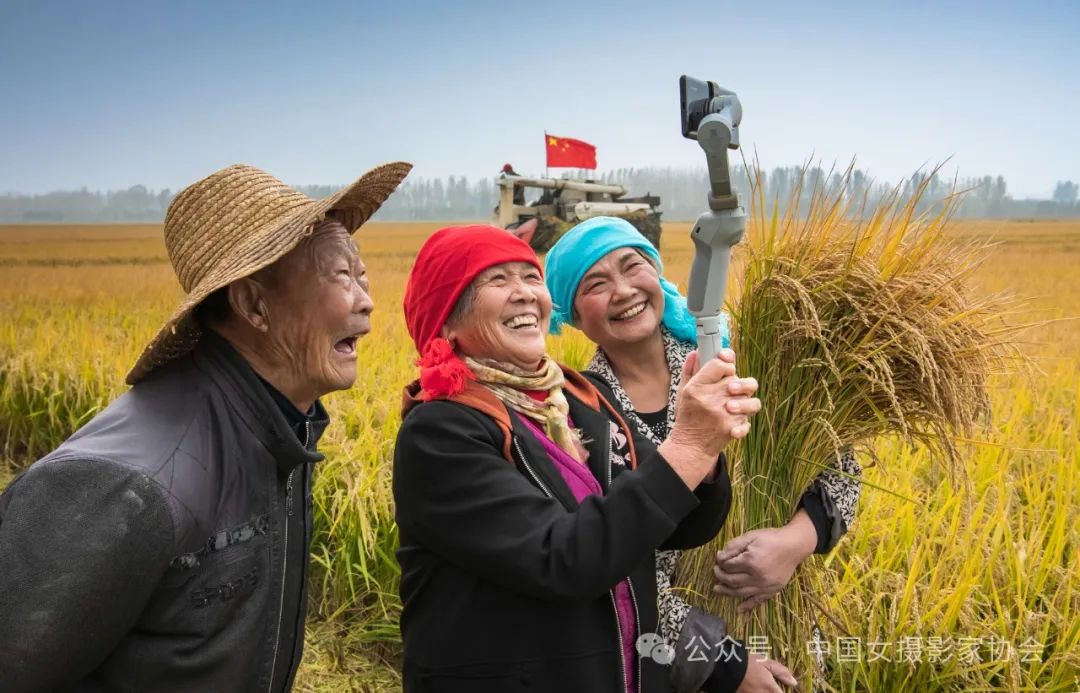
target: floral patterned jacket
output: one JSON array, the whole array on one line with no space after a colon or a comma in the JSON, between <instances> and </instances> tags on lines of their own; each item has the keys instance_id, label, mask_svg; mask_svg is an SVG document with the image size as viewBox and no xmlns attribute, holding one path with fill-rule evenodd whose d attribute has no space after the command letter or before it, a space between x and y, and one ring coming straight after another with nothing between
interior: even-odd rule
<instances>
[{"instance_id":1,"label":"floral patterned jacket","mask_svg":"<svg viewBox=\"0 0 1080 693\"><path fill-rule=\"evenodd\" d=\"M857 479L861 474L861 467L850 451L840 457L837 469L824 469L804 493L801 505L807 510L818 532L817 553L827 553L853 525L862 486ZM639 416L617 377L605 353L599 348L584 371L608 384L626 417L628 424L659 445L673 426L678 382L686 358L696 345L678 340L663 326L661 330L671 383L668 400L666 425L661 431L651 427ZM703 625L687 622L713 618L692 607L672 589L680 551L658 551L656 561L660 636L674 646L689 640L688 633L701 631ZM700 665L691 676L696 680L702 673ZM680 664L678 658L675 663L677 670ZM696 690L692 685L684 690ZM672 678L679 678L676 670Z\"/></svg>"}]
</instances>

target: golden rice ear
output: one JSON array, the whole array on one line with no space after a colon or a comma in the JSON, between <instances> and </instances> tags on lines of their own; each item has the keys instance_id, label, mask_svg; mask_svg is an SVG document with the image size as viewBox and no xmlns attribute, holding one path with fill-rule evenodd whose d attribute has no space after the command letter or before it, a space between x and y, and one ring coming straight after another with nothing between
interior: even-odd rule
<instances>
[{"instance_id":1,"label":"golden rice ear","mask_svg":"<svg viewBox=\"0 0 1080 693\"><path fill-rule=\"evenodd\" d=\"M958 469L957 439L967 437L989 415L990 374L1004 369L1016 338L1002 323L1010 302L999 296L978 295L969 287L970 274L982 262L988 243L961 245L947 233L958 198L952 195L927 207L922 185L906 200L900 187L874 208L868 208L864 196L849 194L851 168L838 185L821 183L804 193L800 180L784 215L765 201L759 172L752 199L751 224L743 245L744 266L735 283L743 290L732 309L741 374L756 377L767 425L758 425L730 452L736 466L733 510L718 541L688 555L681 570L694 592L711 595L713 558L724 542L754 528L784 526L796 512L804 492L827 469L846 480L842 451L870 447L881 438L897 437L926 448L934 463L951 473ZM816 664L798 644L806 641L819 615L813 605L814 565L807 564L777 597L775 608L749 616L734 613L738 600L715 598L703 603L707 611L727 617L735 630L758 634L792 649L788 665L807 676Z\"/></svg>"}]
</instances>

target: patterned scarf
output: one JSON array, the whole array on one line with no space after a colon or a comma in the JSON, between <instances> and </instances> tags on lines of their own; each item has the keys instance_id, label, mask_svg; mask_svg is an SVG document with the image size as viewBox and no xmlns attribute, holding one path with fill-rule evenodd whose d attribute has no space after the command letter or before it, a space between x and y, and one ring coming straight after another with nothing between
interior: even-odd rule
<instances>
[{"instance_id":1,"label":"patterned scarf","mask_svg":"<svg viewBox=\"0 0 1080 693\"><path fill-rule=\"evenodd\" d=\"M488 359L476 359L466 356L463 360L476 376L477 382L490 390L512 410L535 421L542 426L547 436L578 462L584 463L586 455L577 432L570 428L568 421L569 405L563 392L564 374L555 360L545 357L537 371L528 372L509 364ZM531 398L525 391L545 391L549 394L543 402Z\"/></svg>"},{"instance_id":2,"label":"patterned scarf","mask_svg":"<svg viewBox=\"0 0 1080 693\"><path fill-rule=\"evenodd\" d=\"M667 435L660 437L638 416L633 404L617 377L605 352L598 347L592 359L584 370L597 374L610 386L628 422L641 434L651 440L654 444L659 445ZM678 391L678 385L686 358L697 345L679 339L662 325L660 329L664 347L665 358L670 376L670 386L668 394L667 419L667 432L673 427L675 416L675 403Z\"/></svg>"}]
</instances>

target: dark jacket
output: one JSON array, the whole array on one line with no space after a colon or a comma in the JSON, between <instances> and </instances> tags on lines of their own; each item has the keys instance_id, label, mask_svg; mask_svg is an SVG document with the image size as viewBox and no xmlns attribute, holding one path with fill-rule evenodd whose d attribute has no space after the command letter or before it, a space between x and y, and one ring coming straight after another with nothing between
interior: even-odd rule
<instances>
[{"instance_id":1,"label":"dark jacket","mask_svg":"<svg viewBox=\"0 0 1080 693\"><path fill-rule=\"evenodd\" d=\"M572 420L581 431L589 453L588 466L605 491L578 504L538 440L485 389L470 382L468 394L487 403L444 400L410 405L396 443L393 481L400 541L404 686L406 693L483 692L624 693L622 658L613 587L624 578L630 579L636 609L638 635L656 632L656 585L654 552L659 546L687 548L704 544L720 530L730 505L730 484L723 458L717 480L691 492L649 441L635 435L580 376L569 371L568 401ZM668 671L651 658L638 657L639 691L668 691ZM613 455L631 462L632 470L612 462Z\"/></svg>"},{"instance_id":2,"label":"dark jacket","mask_svg":"<svg viewBox=\"0 0 1080 693\"><path fill-rule=\"evenodd\" d=\"M328 420L320 404L304 429L304 446L254 372L224 340L209 332L192 353L150 375L114 402L58 448L17 477L0 498L0 689L8 693L31 691L288 691L302 652L306 576L311 523L310 474L319 456L314 447Z\"/></svg>"}]
</instances>

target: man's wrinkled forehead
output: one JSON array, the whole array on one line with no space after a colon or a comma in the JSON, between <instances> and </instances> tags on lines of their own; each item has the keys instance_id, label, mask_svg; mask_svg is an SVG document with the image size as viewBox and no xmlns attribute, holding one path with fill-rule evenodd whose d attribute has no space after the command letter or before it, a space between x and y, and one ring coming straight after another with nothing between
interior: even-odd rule
<instances>
[{"instance_id":1,"label":"man's wrinkled forehead","mask_svg":"<svg viewBox=\"0 0 1080 693\"><path fill-rule=\"evenodd\" d=\"M316 225L312 233L300 245L301 253L320 266L326 262L344 256L351 262L359 262L359 250L357 245L347 229L339 222L335 220L326 220Z\"/></svg>"}]
</instances>

